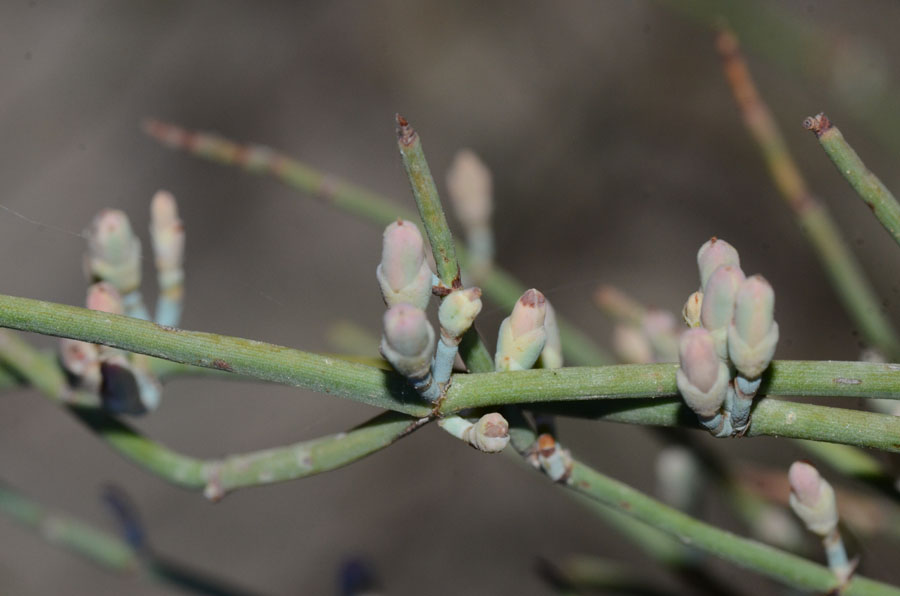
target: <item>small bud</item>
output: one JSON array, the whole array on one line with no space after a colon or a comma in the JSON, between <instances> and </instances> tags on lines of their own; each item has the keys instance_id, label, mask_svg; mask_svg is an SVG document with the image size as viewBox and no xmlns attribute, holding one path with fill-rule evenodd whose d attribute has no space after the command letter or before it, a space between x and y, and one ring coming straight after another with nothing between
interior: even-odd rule
<instances>
[{"instance_id":1,"label":"small bud","mask_svg":"<svg viewBox=\"0 0 900 596\"><path fill-rule=\"evenodd\" d=\"M768 367L773 357L779 335L779 328L774 319L774 293L769 283L761 275L754 275L742 282L736 295L734 321L729 328L728 339L729 355L739 372L749 379L756 379Z\"/></svg>"},{"instance_id":2,"label":"small bud","mask_svg":"<svg viewBox=\"0 0 900 596\"><path fill-rule=\"evenodd\" d=\"M454 208L455 213L461 224L468 230L475 228L488 226L492 209L492 179L490 171L474 152L464 148L457 153L448 171L447 178L447 189Z\"/></svg>"},{"instance_id":3,"label":"small bud","mask_svg":"<svg viewBox=\"0 0 900 596\"><path fill-rule=\"evenodd\" d=\"M790 502L791 508L804 523L809 530L824 537L837 528L838 516L834 491L830 484L822 478L816 468L804 461L797 461L791 465L788 476L791 487Z\"/></svg>"},{"instance_id":4,"label":"small bud","mask_svg":"<svg viewBox=\"0 0 900 596\"><path fill-rule=\"evenodd\" d=\"M623 362L633 364L648 364L654 361L653 349L649 341L644 334L638 329L630 325L618 324L614 327L613 334L613 347L616 353Z\"/></svg>"},{"instance_id":5,"label":"small bud","mask_svg":"<svg viewBox=\"0 0 900 596\"><path fill-rule=\"evenodd\" d=\"M407 303L421 309L426 307L431 296L432 282L432 273L426 261L423 239L417 227L411 222L399 219L386 227L383 237L382 260L376 270L376 276L380 285L385 302L390 307L402 303Z\"/></svg>"},{"instance_id":6,"label":"small bud","mask_svg":"<svg viewBox=\"0 0 900 596\"><path fill-rule=\"evenodd\" d=\"M98 282L89 287L86 300L86 305L88 309L120 315L124 312L121 295L113 285L107 282Z\"/></svg>"},{"instance_id":7,"label":"small bud","mask_svg":"<svg viewBox=\"0 0 900 596\"><path fill-rule=\"evenodd\" d=\"M60 358L63 368L77 379L79 385L89 391L96 391L100 385L100 375L99 352L96 344L64 338L59 341Z\"/></svg>"},{"instance_id":8,"label":"small bud","mask_svg":"<svg viewBox=\"0 0 900 596\"><path fill-rule=\"evenodd\" d=\"M678 334L676 330L676 319L670 312L659 310L648 310L644 318L642 326L644 334L649 340L654 352L654 361L663 362L675 362L678 358Z\"/></svg>"},{"instance_id":9,"label":"small bud","mask_svg":"<svg viewBox=\"0 0 900 596\"><path fill-rule=\"evenodd\" d=\"M573 462L569 451L556 442L552 435L544 433L540 435L537 440L536 450L539 466L550 479L555 482L565 482L571 474Z\"/></svg>"},{"instance_id":10,"label":"small bud","mask_svg":"<svg viewBox=\"0 0 900 596\"><path fill-rule=\"evenodd\" d=\"M94 219L88 231L88 251L85 265L89 276L98 280L109 281L123 296L139 288L141 274L140 265L141 251L140 242L133 232L127 217L122 211L106 209L100 212Z\"/></svg>"},{"instance_id":11,"label":"small bud","mask_svg":"<svg viewBox=\"0 0 900 596\"><path fill-rule=\"evenodd\" d=\"M176 283L181 283L185 238L184 226L178 214L176 201L173 195L166 191L160 190L154 196L151 202L151 219L150 230L155 258L156 266L164 282L169 280L169 285ZM166 280L167 275L178 279Z\"/></svg>"},{"instance_id":12,"label":"small bud","mask_svg":"<svg viewBox=\"0 0 900 596\"><path fill-rule=\"evenodd\" d=\"M693 451L680 445L670 445L661 450L656 461L656 476L658 493L663 501L667 504L682 511L688 511L696 505L704 484L704 474L697 456Z\"/></svg>"},{"instance_id":13,"label":"small bud","mask_svg":"<svg viewBox=\"0 0 900 596\"><path fill-rule=\"evenodd\" d=\"M708 280L719 267L730 266L740 269L740 261L738 253L735 248L726 241L713 237L700 248L697 255L697 260L701 282L701 289L705 289L707 284Z\"/></svg>"},{"instance_id":14,"label":"small bud","mask_svg":"<svg viewBox=\"0 0 900 596\"><path fill-rule=\"evenodd\" d=\"M717 353L723 360L727 358L727 339L728 329L733 319L735 298L739 287L745 278L744 274L739 268L732 266L725 266L717 269L710 277L703 291L704 293L701 308L701 320L703 327L710 331L715 341Z\"/></svg>"},{"instance_id":15,"label":"small bud","mask_svg":"<svg viewBox=\"0 0 900 596\"><path fill-rule=\"evenodd\" d=\"M684 323L690 328L696 328L701 326L701 321L700 321L703 297L702 291L696 291L690 295L685 304L682 312Z\"/></svg>"},{"instance_id":16,"label":"small bud","mask_svg":"<svg viewBox=\"0 0 900 596\"><path fill-rule=\"evenodd\" d=\"M478 450L488 453L498 453L504 450L510 439L508 423L503 416L496 412L484 415L473 425L467 429L463 438Z\"/></svg>"},{"instance_id":17,"label":"small bud","mask_svg":"<svg viewBox=\"0 0 900 596\"><path fill-rule=\"evenodd\" d=\"M441 327L442 338L451 343L457 343L473 323L476 317L482 309L481 290L476 287L460 290L456 290L447 295L441 302L438 312L438 316Z\"/></svg>"},{"instance_id":18,"label":"small bud","mask_svg":"<svg viewBox=\"0 0 900 596\"><path fill-rule=\"evenodd\" d=\"M688 406L701 417L710 418L716 414L725 400L730 380L727 366L717 355L712 335L705 328L690 329L682 334L679 347L680 367L676 373L677 385Z\"/></svg>"},{"instance_id":19,"label":"small bud","mask_svg":"<svg viewBox=\"0 0 900 596\"><path fill-rule=\"evenodd\" d=\"M545 344L540 357L543 368L550 369L562 368L564 362L562 348L561 337L554 309L549 301L547 301L544 325L546 336Z\"/></svg>"},{"instance_id":20,"label":"small bud","mask_svg":"<svg viewBox=\"0 0 900 596\"><path fill-rule=\"evenodd\" d=\"M528 289L515 304L512 314L501 322L495 358L495 366L498 371L522 370L529 369L534 365L544 346L546 339L544 324L546 313L546 300L542 293L534 289Z\"/></svg>"},{"instance_id":21,"label":"small bud","mask_svg":"<svg viewBox=\"0 0 900 596\"><path fill-rule=\"evenodd\" d=\"M381 345L382 353L399 373L409 378L418 378L429 374L431 361L435 343L434 331L423 310L410 304L402 303L388 309L384 316L384 333Z\"/></svg>"}]
</instances>

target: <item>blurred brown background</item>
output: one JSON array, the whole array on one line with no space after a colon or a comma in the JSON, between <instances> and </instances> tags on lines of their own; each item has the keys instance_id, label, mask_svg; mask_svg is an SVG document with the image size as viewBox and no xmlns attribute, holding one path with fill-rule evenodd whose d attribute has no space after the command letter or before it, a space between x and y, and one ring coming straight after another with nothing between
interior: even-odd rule
<instances>
[{"instance_id":1,"label":"blurred brown background","mask_svg":"<svg viewBox=\"0 0 900 596\"><path fill-rule=\"evenodd\" d=\"M186 327L327 351L326 330L343 317L377 332L383 306L374 279L381 232L265 179L165 150L139 132L139 122L150 116L274 147L413 206L395 144L393 114L400 110L419 130L439 184L456 149L474 148L495 172L498 260L605 344L611 328L590 302L596 283L613 283L652 305L677 310L697 285L694 252L713 233L737 245L748 273L763 272L777 290L781 358L856 359L860 341L770 180L737 112L720 69L702 1L677 8L651 1L495 2L31 2L0 4L0 271L4 293L73 304L84 300L80 234L96 210L109 206L127 210L145 241L149 199L159 187L176 193L188 231ZM216 506L160 480L117 457L70 417L29 390L5 394L0 412L0 477L42 502L112 530L98 497L100 486L113 481L134 495L157 549L191 566L265 594L333 594L337 567L346 556L363 555L376 569L387 594L546 594L551 589L533 572L536 558L586 552L656 569L640 552L543 479L502 456L484 457L431 427L354 466L302 481L237 492ZM808 179L837 216L895 321L900 319L896 248L800 124L804 117L825 109L888 186L900 190L895 136L872 122L868 101L896 101L899 5L887 0L849 4L837 1L723 3L745 42L749 63ZM188 380L170 384L160 411L136 424L147 433L177 450L208 457L289 443L348 428L373 414L364 406L281 387ZM112 576L0 517L0 594L169 594L171 588ZM562 421L561 436L581 457L619 478L652 492L656 441L642 429ZM784 465L800 455L793 446L765 438L715 444L739 456ZM894 544L874 542L863 554L865 574L900 583ZM491 343L504 312L488 305L479 327ZM716 567L766 594L770 585L723 564ZM145 259L148 297L155 299L149 260ZM773 29L758 25L759 17L781 25ZM786 46L782 29L796 32Z\"/></svg>"}]
</instances>

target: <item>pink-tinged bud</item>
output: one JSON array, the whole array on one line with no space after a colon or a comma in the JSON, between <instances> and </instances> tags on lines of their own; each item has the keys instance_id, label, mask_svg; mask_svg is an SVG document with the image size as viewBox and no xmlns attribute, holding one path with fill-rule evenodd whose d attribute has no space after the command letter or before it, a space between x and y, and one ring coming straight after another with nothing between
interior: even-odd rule
<instances>
[{"instance_id":1,"label":"pink-tinged bud","mask_svg":"<svg viewBox=\"0 0 900 596\"><path fill-rule=\"evenodd\" d=\"M701 289L706 287L707 282L710 277L719 267L730 266L740 269L740 261L738 253L735 248L726 241L713 237L700 248L697 255L697 259L701 283Z\"/></svg>"},{"instance_id":2,"label":"pink-tinged bud","mask_svg":"<svg viewBox=\"0 0 900 596\"><path fill-rule=\"evenodd\" d=\"M702 291L696 291L689 296L683 308L682 314L684 323L690 328L701 327L701 319L700 321L703 299L703 295Z\"/></svg>"},{"instance_id":3,"label":"pink-tinged bud","mask_svg":"<svg viewBox=\"0 0 900 596\"><path fill-rule=\"evenodd\" d=\"M512 314L501 323L495 357L495 366L498 371L511 370L524 370L532 367L543 349L546 339L544 324L546 313L546 300L542 293L534 289L529 289L520 298L514 307Z\"/></svg>"},{"instance_id":4,"label":"pink-tinged bud","mask_svg":"<svg viewBox=\"0 0 900 596\"><path fill-rule=\"evenodd\" d=\"M386 227L383 237L382 259L376 273L386 303L389 307L404 302L423 309L427 306L431 294L432 280L432 273L426 261L423 239L417 227L410 221L398 220Z\"/></svg>"},{"instance_id":5,"label":"pink-tinged bud","mask_svg":"<svg viewBox=\"0 0 900 596\"><path fill-rule=\"evenodd\" d=\"M398 372L408 377L418 377L428 372L433 354L435 339L434 331L423 310L407 303L401 303L388 309L384 316L384 334L381 345L382 353Z\"/></svg>"},{"instance_id":6,"label":"pink-tinged bud","mask_svg":"<svg viewBox=\"0 0 900 596\"><path fill-rule=\"evenodd\" d=\"M509 432L509 425L503 416L495 412L482 416L468 431L466 439L472 446L481 451L488 453L498 453L504 450L510 439Z\"/></svg>"},{"instance_id":7,"label":"pink-tinged bud","mask_svg":"<svg viewBox=\"0 0 900 596\"><path fill-rule=\"evenodd\" d=\"M442 336L452 343L456 343L471 326L482 308L481 293L480 288L475 287L466 289L453 291L442 300L438 312Z\"/></svg>"},{"instance_id":8,"label":"pink-tinged bud","mask_svg":"<svg viewBox=\"0 0 900 596\"><path fill-rule=\"evenodd\" d=\"M751 380L759 377L772 360L779 335L778 325L774 320L774 293L769 283L761 275L755 275L742 282L736 297L734 321L729 330L728 337L729 355L740 373Z\"/></svg>"},{"instance_id":9,"label":"pink-tinged bud","mask_svg":"<svg viewBox=\"0 0 900 596\"><path fill-rule=\"evenodd\" d=\"M725 399L729 380L728 369L716 353L714 339L706 329L698 328L689 330L682 334L679 347L680 367L676 374L677 385L688 406L699 415L709 419L717 413Z\"/></svg>"},{"instance_id":10,"label":"pink-tinged bud","mask_svg":"<svg viewBox=\"0 0 900 596\"><path fill-rule=\"evenodd\" d=\"M613 334L613 347L616 353L623 362L633 364L648 364L654 362L654 356L652 347L649 341L643 333L638 329L630 325L618 324L614 327Z\"/></svg>"},{"instance_id":11,"label":"pink-tinged bud","mask_svg":"<svg viewBox=\"0 0 900 596\"><path fill-rule=\"evenodd\" d=\"M805 461L797 461L792 464L788 475L791 488L790 500L791 508L811 531L825 537L837 527L838 515L834 491L830 484L822 478L815 467Z\"/></svg>"},{"instance_id":12,"label":"pink-tinged bud","mask_svg":"<svg viewBox=\"0 0 900 596\"><path fill-rule=\"evenodd\" d=\"M78 380L79 385L90 391L97 391L100 386L100 368L98 348L95 344L64 338L59 341L60 358L63 368Z\"/></svg>"},{"instance_id":13,"label":"pink-tinged bud","mask_svg":"<svg viewBox=\"0 0 900 596\"><path fill-rule=\"evenodd\" d=\"M519 337L527 334L534 330L543 326L545 320L547 309L547 303L543 294L539 291L535 289L528 289L520 298L516 303L510 318L510 329L514 337Z\"/></svg>"},{"instance_id":14,"label":"pink-tinged bud","mask_svg":"<svg viewBox=\"0 0 900 596\"><path fill-rule=\"evenodd\" d=\"M98 282L89 287L86 300L86 305L88 309L120 315L124 313L124 308L121 295L118 291L112 284L105 282Z\"/></svg>"},{"instance_id":15,"label":"pink-tinged bud","mask_svg":"<svg viewBox=\"0 0 900 596\"><path fill-rule=\"evenodd\" d=\"M468 230L475 228L488 226L492 208L492 178L489 170L473 151L464 148L457 153L451 165L447 175L447 189L453 205L455 213L461 224Z\"/></svg>"},{"instance_id":16,"label":"pink-tinged bud","mask_svg":"<svg viewBox=\"0 0 900 596\"><path fill-rule=\"evenodd\" d=\"M151 222L150 229L156 264L158 269L162 275L171 271L180 273L182 268L185 238L184 226L178 214L176 201L173 195L166 191L160 190L154 196L151 202Z\"/></svg>"},{"instance_id":17,"label":"pink-tinged bud","mask_svg":"<svg viewBox=\"0 0 900 596\"><path fill-rule=\"evenodd\" d=\"M123 295L137 289L140 284L140 257L141 253L140 242L134 234L127 217L122 211L106 209L100 212L94 219L88 231L88 252L86 258L86 269L89 275L95 279L107 281L114 285Z\"/></svg>"},{"instance_id":18,"label":"pink-tinged bud","mask_svg":"<svg viewBox=\"0 0 900 596\"><path fill-rule=\"evenodd\" d=\"M701 307L701 324L714 335L717 352L722 359L727 358L727 332L733 318L735 300L738 289L745 278L744 274L739 268L732 266L725 266L717 269L709 278L703 292L703 299Z\"/></svg>"}]
</instances>

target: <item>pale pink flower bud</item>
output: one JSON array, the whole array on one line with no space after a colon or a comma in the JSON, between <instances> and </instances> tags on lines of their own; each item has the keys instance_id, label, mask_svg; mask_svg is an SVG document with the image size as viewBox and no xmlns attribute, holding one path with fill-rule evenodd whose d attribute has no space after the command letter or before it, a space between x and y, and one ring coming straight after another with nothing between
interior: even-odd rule
<instances>
[{"instance_id":1,"label":"pale pink flower bud","mask_svg":"<svg viewBox=\"0 0 900 596\"><path fill-rule=\"evenodd\" d=\"M697 259L701 283L701 289L705 288L709 278L719 267L730 266L740 269L740 261L738 253L735 248L726 241L713 237L700 248L697 255Z\"/></svg>"},{"instance_id":2,"label":"pale pink flower bud","mask_svg":"<svg viewBox=\"0 0 900 596\"><path fill-rule=\"evenodd\" d=\"M407 303L402 303L389 308L384 314L384 334L381 346L383 354L398 372L408 377L417 377L426 373L429 369L435 342L435 334L423 310Z\"/></svg>"},{"instance_id":3,"label":"pale pink flower bud","mask_svg":"<svg viewBox=\"0 0 900 596\"><path fill-rule=\"evenodd\" d=\"M792 464L788 475L791 488L790 501L791 507L804 523L810 531L825 537L837 527L838 515L834 491L830 484L822 478L815 467L804 461L797 461Z\"/></svg>"},{"instance_id":4,"label":"pale pink flower bud","mask_svg":"<svg viewBox=\"0 0 900 596\"><path fill-rule=\"evenodd\" d=\"M453 291L442 300L438 312L442 335L445 335L447 340L454 342L461 338L471 326L482 308L481 293L480 288L474 287L466 289Z\"/></svg>"},{"instance_id":5,"label":"pale pink flower bud","mask_svg":"<svg viewBox=\"0 0 900 596\"><path fill-rule=\"evenodd\" d=\"M753 275L741 284L736 297L734 321L729 330L728 339L729 354L737 369L746 377L752 379L758 377L769 365L773 357L779 334L778 326L774 319L774 293L769 283L761 275Z\"/></svg>"},{"instance_id":6,"label":"pale pink flower bud","mask_svg":"<svg viewBox=\"0 0 900 596\"><path fill-rule=\"evenodd\" d=\"M727 366L718 358L713 337L705 328L689 329L682 334L679 347L680 367L676 374L677 385L688 406L697 413L706 418L712 417L719 409L724 401L727 391L729 378Z\"/></svg>"},{"instance_id":7,"label":"pale pink flower bud","mask_svg":"<svg viewBox=\"0 0 900 596\"><path fill-rule=\"evenodd\" d=\"M398 220L386 227L383 237L382 259L376 273L386 304L390 306L405 302L424 309L427 305L431 294L432 280L432 273L426 261L423 239L417 227L410 221Z\"/></svg>"},{"instance_id":8,"label":"pale pink flower bud","mask_svg":"<svg viewBox=\"0 0 900 596\"><path fill-rule=\"evenodd\" d=\"M453 204L455 213L461 224L468 230L488 225L492 209L492 180L490 171L472 150L464 149L457 153L451 165L447 175L447 187L449 195Z\"/></svg>"},{"instance_id":9,"label":"pale pink flower bud","mask_svg":"<svg viewBox=\"0 0 900 596\"><path fill-rule=\"evenodd\" d=\"M472 446L481 451L488 453L497 453L503 451L510 439L509 432L509 425L503 416L495 412L482 416L467 432L465 438Z\"/></svg>"},{"instance_id":10,"label":"pale pink flower bud","mask_svg":"<svg viewBox=\"0 0 900 596\"><path fill-rule=\"evenodd\" d=\"M613 334L613 347L616 353L623 362L634 364L645 364L652 363L654 359L653 349L649 341L643 333L638 329L630 325L618 324L614 327Z\"/></svg>"},{"instance_id":11,"label":"pale pink flower bud","mask_svg":"<svg viewBox=\"0 0 900 596\"><path fill-rule=\"evenodd\" d=\"M708 329L714 336L717 352L722 359L727 358L727 333L733 317L735 299L738 289L745 278L744 274L739 268L732 266L724 266L717 269L709 278L703 292L703 299L701 307L701 322L704 328Z\"/></svg>"},{"instance_id":12,"label":"pale pink flower bud","mask_svg":"<svg viewBox=\"0 0 900 596\"><path fill-rule=\"evenodd\" d=\"M529 289L520 298L514 307L512 314L501 322L495 358L496 370L524 370L532 367L543 349L546 339L544 324L546 313L546 300L542 293L534 289Z\"/></svg>"},{"instance_id":13,"label":"pale pink flower bud","mask_svg":"<svg viewBox=\"0 0 900 596\"><path fill-rule=\"evenodd\" d=\"M177 272L172 275L178 275L182 267L184 252L185 234L183 224L178 214L176 201L173 195L166 191L160 190L154 196L151 202L151 222L150 229L156 264L162 276L169 272Z\"/></svg>"},{"instance_id":14,"label":"pale pink flower bud","mask_svg":"<svg viewBox=\"0 0 900 596\"><path fill-rule=\"evenodd\" d=\"M696 291L689 296L683 308L682 314L684 323L690 328L694 328L702 326L700 321L703 299L703 295L702 291Z\"/></svg>"}]
</instances>

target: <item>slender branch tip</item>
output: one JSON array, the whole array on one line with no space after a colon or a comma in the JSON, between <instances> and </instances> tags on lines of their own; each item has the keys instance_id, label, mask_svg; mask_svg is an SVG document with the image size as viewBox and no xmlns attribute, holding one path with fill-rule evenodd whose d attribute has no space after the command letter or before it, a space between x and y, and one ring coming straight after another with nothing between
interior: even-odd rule
<instances>
[{"instance_id":1,"label":"slender branch tip","mask_svg":"<svg viewBox=\"0 0 900 596\"><path fill-rule=\"evenodd\" d=\"M803 123L804 128L815 133L817 138L832 128L832 124L824 112L820 112L818 115L806 118Z\"/></svg>"},{"instance_id":2,"label":"slender branch tip","mask_svg":"<svg viewBox=\"0 0 900 596\"><path fill-rule=\"evenodd\" d=\"M413 143L417 136L416 132L409 123L408 120L398 113L397 113L395 117L396 118L398 139L403 145L408 146Z\"/></svg>"}]
</instances>

